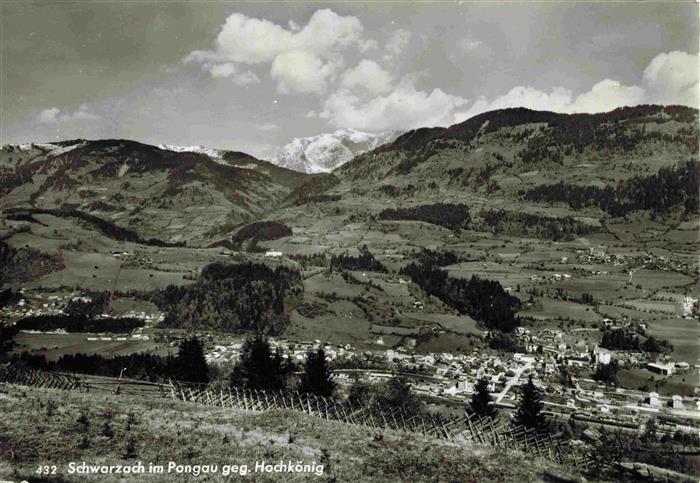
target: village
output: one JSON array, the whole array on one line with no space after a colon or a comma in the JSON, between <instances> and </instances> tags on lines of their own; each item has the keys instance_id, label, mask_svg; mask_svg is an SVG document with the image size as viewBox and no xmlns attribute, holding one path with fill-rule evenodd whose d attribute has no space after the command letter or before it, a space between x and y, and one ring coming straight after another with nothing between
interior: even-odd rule
<instances>
[{"instance_id":1,"label":"village","mask_svg":"<svg viewBox=\"0 0 700 483\"><path fill-rule=\"evenodd\" d=\"M319 340L302 342L271 338L270 345L297 364L303 363L307 352L322 345L334 371L336 379L341 386L348 387L357 379L377 384L399 373L411 381L412 389L432 404L464 407L473 393L476 380L485 377L489 382L489 389L496 407L509 410L514 408L517 400L517 388L532 375L534 380L545 392L545 406L552 416L567 417L573 415L595 419L602 423L611 425L634 424L651 416L666 416L676 421L672 426L675 430L696 431L690 423L695 424L700 420L700 398L680 395L662 396L656 392L605 386L588 377L571 377L571 384L563 384L561 374L572 368L584 370L593 368L598 364L610 364L614 358L622 365L638 365L661 375L690 372L699 368L684 361L645 361L642 354L626 355L619 351L610 351L597 347L590 350L570 346L562 342L563 334L557 331L544 330L534 334L526 329L520 329L518 335L528 341L528 353L495 353L491 350L476 350L470 354L430 353L418 354L407 348L387 349L383 351L361 351L349 344L339 345L322 344ZM216 344L207 352L207 361L212 364L228 364L236 361L244 342L237 342L226 345Z\"/></svg>"},{"instance_id":2,"label":"village","mask_svg":"<svg viewBox=\"0 0 700 483\"><path fill-rule=\"evenodd\" d=\"M358 379L377 384L395 374L403 374L411 381L413 390L431 403L457 407L464 406L473 392L476 381L485 377L489 382L489 389L496 407L508 410L515 407L518 386L525 383L530 375L545 392L545 405L552 415L569 416L573 414L601 419L613 424L636 423L641 416L662 415L677 419L679 428L689 427L680 421L700 420L700 396L662 393L653 386L645 389L607 385L595 381L591 375L597 366L613 364L621 368L642 369L653 374L661 381L675 375L696 376L700 367L692 361L673 360L669 355L656 356L640 351L609 350L577 338L577 332L550 328L518 327L514 334L517 344L525 350L513 353L477 347L468 353L433 352L416 352L414 339L404 337L404 343L387 347L381 334L375 335L359 349L351 344L324 344L320 340L301 341L270 337L270 345L299 367L305 360L307 352L322 345L340 386L347 387ZM83 339L87 350L92 343L143 343L149 346L131 346L130 351L144 350L173 351L185 334L157 327L165 315L148 307L124 307L119 316L143 320L143 325L128 334L69 334ZM76 291L37 297L28 290L20 290L21 298L16 304L3 308L0 315L6 320L42 315L62 314L67 302L82 298ZM199 335L205 343L207 363L228 368L238 360L243 344L242 338L229 334L205 332ZM619 320L604 317L600 322L601 329L614 330L644 327L642 323L623 318ZM60 348L60 337L69 337L64 330L59 330L46 334L59 338L53 348ZM41 334L36 331L22 331L27 336ZM492 335L486 330L482 335L485 341ZM46 351L47 347L34 348Z\"/></svg>"}]
</instances>

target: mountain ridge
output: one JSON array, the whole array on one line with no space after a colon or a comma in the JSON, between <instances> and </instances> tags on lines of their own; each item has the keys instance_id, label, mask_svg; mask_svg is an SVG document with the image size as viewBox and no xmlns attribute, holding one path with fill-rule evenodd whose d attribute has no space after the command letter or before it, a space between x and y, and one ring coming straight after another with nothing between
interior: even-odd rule
<instances>
[{"instance_id":1,"label":"mountain ridge","mask_svg":"<svg viewBox=\"0 0 700 483\"><path fill-rule=\"evenodd\" d=\"M3 196L2 204L7 207L58 208L83 211L136 231L144 238L161 238L170 242L191 241L197 243L206 241L212 232L250 221L272 210L306 179L307 175L280 167L246 154L232 151L221 151L221 160L214 160L206 154L187 151L177 152L134 141L106 139L90 141L83 140L49 144L31 144L18 147L6 144L0 151L0 192Z\"/></svg>"},{"instance_id":2,"label":"mountain ridge","mask_svg":"<svg viewBox=\"0 0 700 483\"><path fill-rule=\"evenodd\" d=\"M384 131L377 133L369 133L353 129L343 128L330 133L323 133L313 136L293 138L290 142L276 150L272 156L272 162L278 165L306 173L325 173L330 172L346 163L359 154L375 149L380 146L394 141L401 133L401 131Z\"/></svg>"}]
</instances>

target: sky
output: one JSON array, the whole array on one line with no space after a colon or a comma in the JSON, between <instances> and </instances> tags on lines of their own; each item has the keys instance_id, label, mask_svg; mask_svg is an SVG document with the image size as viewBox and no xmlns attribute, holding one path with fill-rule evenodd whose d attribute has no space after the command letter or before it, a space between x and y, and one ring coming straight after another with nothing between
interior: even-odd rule
<instances>
[{"instance_id":1,"label":"sky","mask_svg":"<svg viewBox=\"0 0 700 483\"><path fill-rule=\"evenodd\" d=\"M698 4L694 2L576 3L515 2L361 3L324 2L250 3L151 1L3 1L0 5L0 144L82 138L125 138L153 144L198 145L239 150L264 158L293 138L350 128L373 132L450 125L487 110L519 106L561 112L603 112L625 105L654 103L698 106Z\"/></svg>"}]
</instances>

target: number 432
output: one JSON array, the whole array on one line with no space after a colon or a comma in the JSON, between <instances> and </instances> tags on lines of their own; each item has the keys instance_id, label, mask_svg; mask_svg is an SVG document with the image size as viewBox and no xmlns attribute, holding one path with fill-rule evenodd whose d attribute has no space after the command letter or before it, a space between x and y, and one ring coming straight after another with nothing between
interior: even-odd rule
<instances>
[{"instance_id":1,"label":"number 432","mask_svg":"<svg viewBox=\"0 0 700 483\"><path fill-rule=\"evenodd\" d=\"M39 466L35 472L36 474L41 475L49 475L47 474L55 475L57 472L57 466L54 465L50 466L47 465L43 466Z\"/></svg>"}]
</instances>

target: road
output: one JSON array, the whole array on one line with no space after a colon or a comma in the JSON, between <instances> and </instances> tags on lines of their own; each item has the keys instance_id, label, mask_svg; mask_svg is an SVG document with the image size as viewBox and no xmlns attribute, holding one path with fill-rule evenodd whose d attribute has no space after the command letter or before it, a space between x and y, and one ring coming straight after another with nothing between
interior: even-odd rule
<instances>
[{"instance_id":1,"label":"road","mask_svg":"<svg viewBox=\"0 0 700 483\"><path fill-rule=\"evenodd\" d=\"M512 386L518 384L520 377L524 371L529 369L532 367L532 363L529 362L515 370L515 374L512 378L507 381L504 388L501 393L500 392L495 401L495 404L500 404L502 399L504 398Z\"/></svg>"}]
</instances>

